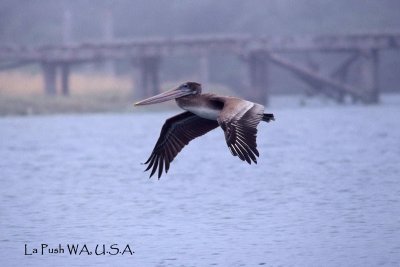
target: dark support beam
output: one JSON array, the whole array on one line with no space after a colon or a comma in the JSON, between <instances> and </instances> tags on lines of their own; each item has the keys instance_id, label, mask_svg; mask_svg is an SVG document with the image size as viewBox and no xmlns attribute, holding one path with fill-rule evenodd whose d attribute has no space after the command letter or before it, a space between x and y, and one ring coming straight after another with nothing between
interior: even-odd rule
<instances>
[{"instance_id":1,"label":"dark support beam","mask_svg":"<svg viewBox=\"0 0 400 267\"><path fill-rule=\"evenodd\" d=\"M209 83L209 62L207 53L203 52L199 58L199 66L200 78L200 82L203 86L203 88L207 87Z\"/></svg>"},{"instance_id":2,"label":"dark support beam","mask_svg":"<svg viewBox=\"0 0 400 267\"><path fill-rule=\"evenodd\" d=\"M290 71L297 76L302 78L304 80L310 80L318 83L325 87L329 87L340 92L346 93L351 95L355 98L364 99L364 94L354 87L350 85L342 83L336 80L329 77L326 77L307 68L298 64L295 64L281 57L274 54L269 54L269 57L272 62Z\"/></svg>"},{"instance_id":3,"label":"dark support beam","mask_svg":"<svg viewBox=\"0 0 400 267\"><path fill-rule=\"evenodd\" d=\"M140 60L140 76L141 74L140 83L140 90L143 90L145 98L151 95L151 92L149 88L149 75L148 70L147 63L146 59L142 58Z\"/></svg>"},{"instance_id":4,"label":"dark support beam","mask_svg":"<svg viewBox=\"0 0 400 267\"><path fill-rule=\"evenodd\" d=\"M370 104L378 103L379 101L378 73L379 55L377 50L368 50L363 52L361 56L362 59L361 64L361 74L360 72L361 79L361 83L360 87L362 88L364 95L363 102Z\"/></svg>"},{"instance_id":5,"label":"dark support beam","mask_svg":"<svg viewBox=\"0 0 400 267\"><path fill-rule=\"evenodd\" d=\"M304 75L296 75L298 78L310 86L315 91L322 94L327 96L328 97L336 99L337 97L337 93L340 93L340 91L338 92L332 91L321 82L317 80Z\"/></svg>"},{"instance_id":6,"label":"dark support beam","mask_svg":"<svg viewBox=\"0 0 400 267\"><path fill-rule=\"evenodd\" d=\"M331 76L332 78L337 79L341 82L345 84L348 82L348 68L344 68L342 69ZM337 94L336 98L337 102L342 104L343 103L345 102L345 98L346 94L342 91L338 91Z\"/></svg>"},{"instance_id":7,"label":"dark support beam","mask_svg":"<svg viewBox=\"0 0 400 267\"><path fill-rule=\"evenodd\" d=\"M64 96L68 96L70 94L69 87L69 83L70 65L67 63L62 63L61 66L61 91Z\"/></svg>"},{"instance_id":8,"label":"dark support beam","mask_svg":"<svg viewBox=\"0 0 400 267\"><path fill-rule=\"evenodd\" d=\"M336 79L337 79L345 85L348 81L349 71L351 64L353 64L359 57L359 53L353 53L353 54L338 66L331 74L331 78ZM337 98L336 99L338 103L344 103L345 97L346 96L345 92L341 91L340 90L337 94Z\"/></svg>"},{"instance_id":9,"label":"dark support beam","mask_svg":"<svg viewBox=\"0 0 400 267\"><path fill-rule=\"evenodd\" d=\"M143 89L142 69L140 66L140 60L133 58L132 60L131 58L132 74L132 78L133 82L132 91L133 99L135 100L139 100L145 98L145 93Z\"/></svg>"},{"instance_id":10,"label":"dark support beam","mask_svg":"<svg viewBox=\"0 0 400 267\"><path fill-rule=\"evenodd\" d=\"M148 68L149 74L150 84L150 88L152 92L151 94L154 95L159 93L160 91L160 80L159 76L160 72L160 61L161 63L160 57L156 56L149 58L149 70Z\"/></svg>"},{"instance_id":11,"label":"dark support beam","mask_svg":"<svg viewBox=\"0 0 400 267\"><path fill-rule=\"evenodd\" d=\"M343 72L347 72L351 64L356 61L359 57L360 54L358 53L353 53L352 55L343 62L332 72L331 77L334 78L340 77L343 73Z\"/></svg>"},{"instance_id":12,"label":"dark support beam","mask_svg":"<svg viewBox=\"0 0 400 267\"><path fill-rule=\"evenodd\" d=\"M322 84L306 78L301 76L297 77L309 85L309 90L306 91L306 94L310 96L320 93L326 94ZM314 72L319 73L320 69L320 64L313 59L310 51L306 51L308 52L305 52L305 64L307 68Z\"/></svg>"},{"instance_id":13,"label":"dark support beam","mask_svg":"<svg viewBox=\"0 0 400 267\"><path fill-rule=\"evenodd\" d=\"M135 69L134 73L135 85L134 95L135 99L143 98L151 96L156 94L160 92L160 82L159 77L161 57L157 56L148 56L142 57L131 61Z\"/></svg>"},{"instance_id":14,"label":"dark support beam","mask_svg":"<svg viewBox=\"0 0 400 267\"><path fill-rule=\"evenodd\" d=\"M52 96L56 95L57 92L56 87L56 64L52 62L43 62L42 65L43 76L44 82L44 87L46 95L50 95Z\"/></svg>"},{"instance_id":15,"label":"dark support beam","mask_svg":"<svg viewBox=\"0 0 400 267\"><path fill-rule=\"evenodd\" d=\"M268 104L268 63L269 59L268 52L260 50L250 52L247 58L247 63L249 64L250 86L251 87L247 96L246 97L251 101L266 105Z\"/></svg>"},{"instance_id":16,"label":"dark support beam","mask_svg":"<svg viewBox=\"0 0 400 267\"><path fill-rule=\"evenodd\" d=\"M326 84L322 83L315 79L313 79L307 76L302 75L298 75L298 78L302 80L306 83L309 84L312 89L317 93L321 93L329 97L335 99L339 103L343 103L345 99L346 92L342 90L338 90L331 87L326 86ZM359 56L359 53L353 53L346 59L337 66L332 72L330 76L332 79L340 81L342 84L346 84L348 76L349 69L352 63L356 61ZM309 67L309 71L313 71L317 74L319 74L319 69L318 65L314 64L307 64Z\"/></svg>"}]
</instances>

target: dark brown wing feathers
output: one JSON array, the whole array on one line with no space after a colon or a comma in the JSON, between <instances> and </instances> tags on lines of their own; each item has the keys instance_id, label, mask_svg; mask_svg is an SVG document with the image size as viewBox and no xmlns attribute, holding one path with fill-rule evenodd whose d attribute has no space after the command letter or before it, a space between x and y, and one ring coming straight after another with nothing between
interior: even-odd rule
<instances>
[{"instance_id":1,"label":"dark brown wing feathers","mask_svg":"<svg viewBox=\"0 0 400 267\"><path fill-rule=\"evenodd\" d=\"M160 178L165 166L165 172L167 173L171 163L175 157L182 149L186 145L192 140L218 127L218 122L202 118L190 112L184 112L168 119L163 126L158 140L149 158L145 163L148 165L145 171L149 171L152 167L150 177L153 176L158 168L158 178Z\"/></svg>"}]
</instances>

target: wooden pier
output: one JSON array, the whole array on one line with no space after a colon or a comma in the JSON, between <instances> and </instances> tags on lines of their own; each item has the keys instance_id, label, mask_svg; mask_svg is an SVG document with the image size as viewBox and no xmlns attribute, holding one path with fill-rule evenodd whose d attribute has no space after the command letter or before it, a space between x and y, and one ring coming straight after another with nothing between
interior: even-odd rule
<instances>
[{"instance_id":1,"label":"wooden pier","mask_svg":"<svg viewBox=\"0 0 400 267\"><path fill-rule=\"evenodd\" d=\"M268 102L269 65L273 64L285 69L307 84L312 92L323 94L342 103L347 95L355 101L366 103L377 103L379 99L379 79L378 74L379 52L383 50L400 48L400 33L368 33L364 34L278 37L269 37L238 35L198 36L184 36L172 38L151 38L132 40L100 42L87 42L78 44L60 45L43 45L34 47L10 45L0 45L0 70L16 68L30 64L41 64L44 82L44 92L49 95L64 94L69 95L69 80L71 66L85 63L108 60L130 60L137 87L135 91L135 98L143 98L158 93L160 89L160 62L166 57L174 55L195 55L199 58L200 72L200 77L207 80L208 74L208 55L213 52L228 53L236 55L242 62L248 66L249 74L249 84L245 94L251 100L265 104ZM325 75L320 71L303 62L298 62L288 59L285 55L289 53L303 54L312 52L345 54L347 58L329 75ZM56 84L57 75L61 75L61 89L57 89ZM351 74L357 76L357 83L350 83ZM358 66L354 72L354 65Z\"/></svg>"}]
</instances>

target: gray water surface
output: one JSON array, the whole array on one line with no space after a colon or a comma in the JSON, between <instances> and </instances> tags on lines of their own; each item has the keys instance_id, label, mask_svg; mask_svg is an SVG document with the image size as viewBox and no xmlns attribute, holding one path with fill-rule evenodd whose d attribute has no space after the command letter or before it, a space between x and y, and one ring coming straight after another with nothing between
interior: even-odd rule
<instances>
[{"instance_id":1,"label":"gray water surface","mask_svg":"<svg viewBox=\"0 0 400 267\"><path fill-rule=\"evenodd\" d=\"M363 106L285 108L274 110L277 120L269 124L264 123L259 125L258 140L260 156L258 165L249 165L232 156L226 146L222 130L218 129L194 141L180 153L171 166L170 172L160 180L150 179L140 163L146 160L155 143L164 120L174 113L81 115L0 118L0 266L88 266L93 265L118 266L400 266L400 104L388 104L379 106ZM88 255L73 256L66 254L25 255L24 246L36 247L43 243L55 246L75 243L92 247L97 244L129 244L134 254L94 256Z\"/></svg>"}]
</instances>

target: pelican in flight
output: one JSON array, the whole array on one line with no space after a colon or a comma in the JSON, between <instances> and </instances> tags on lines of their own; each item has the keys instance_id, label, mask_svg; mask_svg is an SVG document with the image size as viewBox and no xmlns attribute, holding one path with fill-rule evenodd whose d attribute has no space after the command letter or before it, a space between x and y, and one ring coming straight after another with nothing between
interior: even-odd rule
<instances>
[{"instance_id":1,"label":"pelican in flight","mask_svg":"<svg viewBox=\"0 0 400 267\"><path fill-rule=\"evenodd\" d=\"M259 104L248 101L238 98L226 96L220 96L213 94L202 94L202 89L201 84L194 82L186 82L176 88L135 103L135 106L154 104L174 99L179 107L186 111L166 120L163 126L157 142L149 158L144 164L148 165L146 171L152 168L150 176L151 178L158 169L158 178L159 180L165 167L165 174L169 171L170 164L179 152L192 140L203 135L219 126L223 129L227 145L233 156L237 156L243 161L252 162L257 163L257 158L259 155L256 142L257 126L260 121L269 122L274 119L274 115L269 113L264 113L264 106Z\"/></svg>"}]
</instances>

